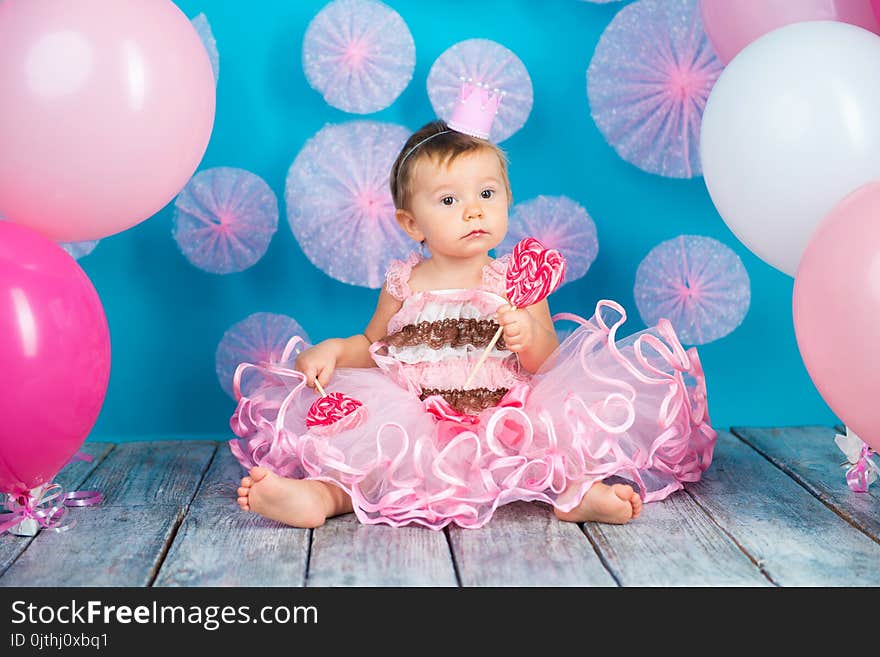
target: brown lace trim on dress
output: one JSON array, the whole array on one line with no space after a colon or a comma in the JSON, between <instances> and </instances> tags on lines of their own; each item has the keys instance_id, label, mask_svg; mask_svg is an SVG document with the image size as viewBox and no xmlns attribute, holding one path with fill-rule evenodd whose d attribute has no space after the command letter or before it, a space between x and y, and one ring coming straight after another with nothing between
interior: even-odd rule
<instances>
[{"instance_id":1,"label":"brown lace trim on dress","mask_svg":"<svg viewBox=\"0 0 880 657\"><path fill-rule=\"evenodd\" d=\"M439 394L456 410L463 413L476 415L483 410L497 405L509 389L503 388L492 390L485 388L444 390L436 389L423 389L419 399L423 401L429 396Z\"/></svg>"},{"instance_id":2,"label":"brown lace trim on dress","mask_svg":"<svg viewBox=\"0 0 880 657\"><path fill-rule=\"evenodd\" d=\"M445 346L456 347L471 345L478 348L485 348L491 340L499 326L494 320L470 318L465 319L453 318L447 318L440 320L406 325L397 332L386 336L381 339L389 345L397 347L406 347L422 345L426 345L433 349L439 349ZM496 343L496 349L505 350L503 334Z\"/></svg>"}]
</instances>

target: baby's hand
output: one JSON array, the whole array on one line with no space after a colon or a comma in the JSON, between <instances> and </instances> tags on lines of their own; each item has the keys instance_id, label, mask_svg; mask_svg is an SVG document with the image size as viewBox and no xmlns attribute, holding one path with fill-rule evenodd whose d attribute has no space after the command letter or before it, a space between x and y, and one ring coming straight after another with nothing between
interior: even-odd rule
<instances>
[{"instance_id":1,"label":"baby's hand","mask_svg":"<svg viewBox=\"0 0 880 657\"><path fill-rule=\"evenodd\" d=\"M338 343L334 338L322 342L300 353L295 360L294 368L305 375L309 387L315 387L315 378L317 377L322 386L327 386L334 370L340 354L340 349Z\"/></svg>"},{"instance_id":2,"label":"baby's hand","mask_svg":"<svg viewBox=\"0 0 880 657\"><path fill-rule=\"evenodd\" d=\"M497 322L503 329L503 337L506 348L513 352L518 352L528 348L532 345L535 333L535 319L524 309L514 309L509 305L502 305L497 311L495 317Z\"/></svg>"}]
</instances>

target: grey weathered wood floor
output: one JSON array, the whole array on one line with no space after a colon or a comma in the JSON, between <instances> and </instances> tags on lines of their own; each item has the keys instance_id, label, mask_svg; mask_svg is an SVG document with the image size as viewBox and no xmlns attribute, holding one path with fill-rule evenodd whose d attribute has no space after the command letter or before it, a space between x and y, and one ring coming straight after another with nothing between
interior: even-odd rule
<instances>
[{"instance_id":1,"label":"grey weathered wood floor","mask_svg":"<svg viewBox=\"0 0 880 657\"><path fill-rule=\"evenodd\" d=\"M105 499L101 506L70 510L78 524L66 533L41 532L35 537L0 536L0 586L9 586L713 586L821 586L880 585L880 484L864 495L848 491L840 464L844 457L832 441L836 430L827 426L777 429L739 428L720 433L713 463L702 481L647 507L636 521L624 526L558 522L547 505L519 503L502 507L488 525L476 531L453 528L440 532L414 527L363 526L352 514L332 519L316 530L292 529L239 510L233 498L242 471L223 442L88 443L83 447L95 460L67 466L57 478L66 490L100 489ZM46 568L47 563L64 563L64 568Z\"/></svg>"}]
</instances>

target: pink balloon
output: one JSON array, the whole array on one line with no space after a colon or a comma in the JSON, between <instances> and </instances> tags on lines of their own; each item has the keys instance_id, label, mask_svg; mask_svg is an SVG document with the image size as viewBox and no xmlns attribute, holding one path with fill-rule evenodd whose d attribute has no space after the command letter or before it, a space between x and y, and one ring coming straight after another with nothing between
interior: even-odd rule
<instances>
[{"instance_id":1,"label":"pink balloon","mask_svg":"<svg viewBox=\"0 0 880 657\"><path fill-rule=\"evenodd\" d=\"M20 494L52 479L83 443L99 414L107 388L110 368L110 343L108 326L100 299L86 274L62 248L29 228L8 222L0 222L0 361L2 368L0 379L0 492Z\"/></svg>"},{"instance_id":2,"label":"pink balloon","mask_svg":"<svg viewBox=\"0 0 880 657\"><path fill-rule=\"evenodd\" d=\"M880 24L868 0L699 0L704 29L719 59L726 65L747 45L766 33L792 23L817 20L828 20L849 23L880 34Z\"/></svg>"},{"instance_id":3,"label":"pink balloon","mask_svg":"<svg viewBox=\"0 0 880 657\"><path fill-rule=\"evenodd\" d=\"M824 218L812 235L796 272L793 296L793 312L797 343L808 372L821 395L831 408L858 436L875 450L880 449L880 351L877 344L880 337L880 180L861 187L843 200Z\"/></svg>"},{"instance_id":4,"label":"pink balloon","mask_svg":"<svg viewBox=\"0 0 880 657\"><path fill-rule=\"evenodd\" d=\"M53 240L66 242L99 239L131 227L156 213L184 187L203 157L212 130L215 110L215 83L208 55L193 25L170 0L2 0L0 8L0 212L13 222L31 227Z\"/></svg>"}]
</instances>

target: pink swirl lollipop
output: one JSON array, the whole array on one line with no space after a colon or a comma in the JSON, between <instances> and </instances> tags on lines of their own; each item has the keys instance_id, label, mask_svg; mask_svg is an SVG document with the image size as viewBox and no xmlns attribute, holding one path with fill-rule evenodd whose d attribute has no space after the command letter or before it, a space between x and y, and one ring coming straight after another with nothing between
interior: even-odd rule
<instances>
[{"instance_id":1,"label":"pink swirl lollipop","mask_svg":"<svg viewBox=\"0 0 880 657\"><path fill-rule=\"evenodd\" d=\"M527 237L517 242L513 249L506 276L506 292L509 301L514 310L538 303L554 291L561 283L565 274L565 259L560 252L554 249L547 249L535 238ZM466 390L503 332L500 325L494 336L475 365L463 386Z\"/></svg>"},{"instance_id":2,"label":"pink swirl lollipop","mask_svg":"<svg viewBox=\"0 0 880 657\"><path fill-rule=\"evenodd\" d=\"M322 397L312 404L307 414L306 425L315 433L319 435L331 435L359 425L366 419L366 409L360 401L338 392L327 393L316 379L315 383Z\"/></svg>"},{"instance_id":3,"label":"pink swirl lollipop","mask_svg":"<svg viewBox=\"0 0 880 657\"><path fill-rule=\"evenodd\" d=\"M565 259L560 252L554 249L546 249L536 238L526 237L518 242L514 247L506 276L506 291L509 302L515 308L521 308L538 303L554 291L561 283L565 274Z\"/></svg>"}]
</instances>

